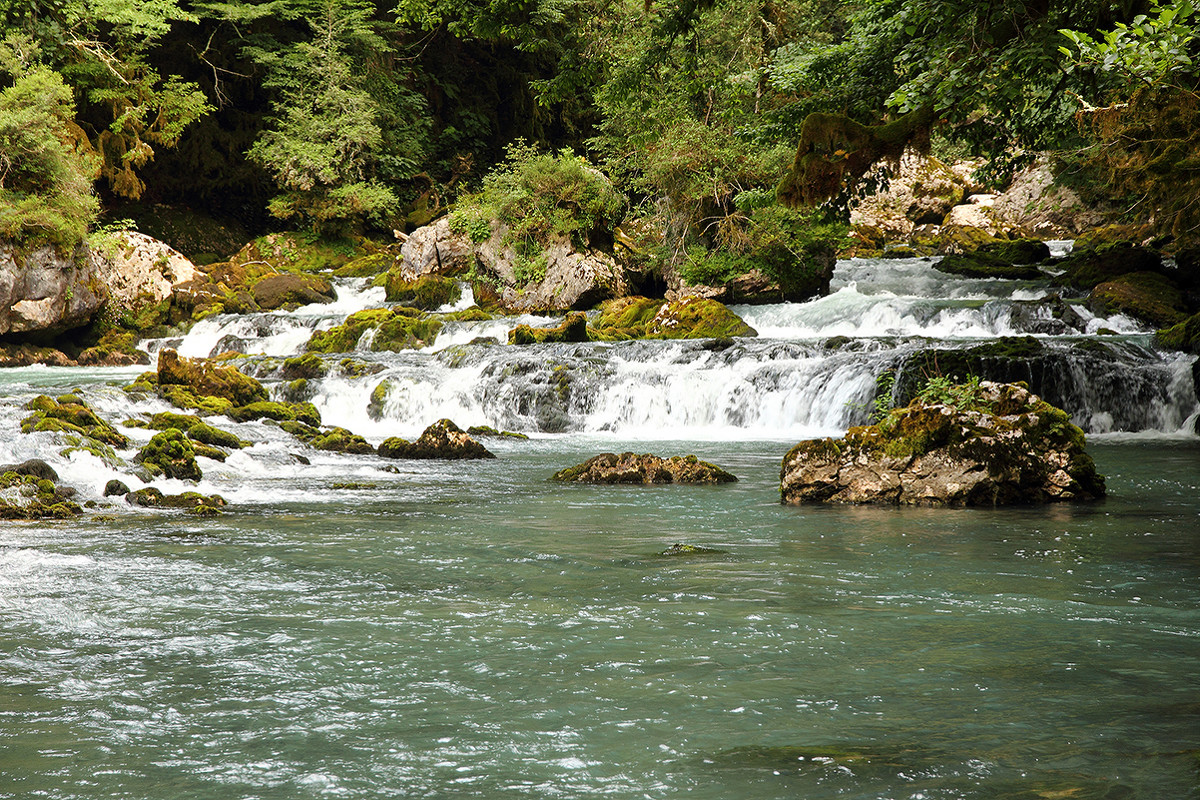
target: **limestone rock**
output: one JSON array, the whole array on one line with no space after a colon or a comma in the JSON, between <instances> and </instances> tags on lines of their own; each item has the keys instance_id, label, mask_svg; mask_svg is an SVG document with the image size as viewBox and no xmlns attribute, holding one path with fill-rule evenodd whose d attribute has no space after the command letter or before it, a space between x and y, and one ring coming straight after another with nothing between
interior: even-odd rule
<instances>
[{"instance_id":1,"label":"limestone rock","mask_svg":"<svg viewBox=\"0 0 1200 800\"><path fill-rule=\"evenodd\" d=\"M402 260L401 269L405 280L414 281L423 275L457 275L467 273L475 265L475 245L468 237L450 230L448 217L443 217L430 224L417 229L410 234L401 247Z\"/></svg>"},{"instance_id":2,"label":"limestone rock","mask_svg":"<svg viewBox=\"0 0 1200 800\"><path fill-rule=\"evenodd\" d=\"M647 454L638 455L630 452L620 454L602 453L582 463L555 473L552 479L562 482L609 484L711 484L737 482L736 476L709 462L700 460L694 455L665 458Z\"/></svg>"},{"instance_id":3,"label":"limestone rock","mask_svg":"<svg viewBox=\"0 0 1200 800\"><path fill-rule=\"evenodd\" d=\"M298 274L275 274L263 278L254 285L252 290L254 299L261 310L267 311L316 303L327 303L336 299L336 293L328 280L317 276Z\"/></svg>"},{"instance_id":4,"label":"limestone rock","mask_svg":"<svg viewBox=\"0 0 1200 800\"><path fill-rule=\"evenodd\" d=\"M593 325L593 338L604 340L621 340L645 338L676 339L719 338L738 336L756 336L757 332L732 311L718 301L700 297L692 297L666 302L655 299L635 296L618 298L604 303Z\"/></svg>"},{"instance_id":5,"label":"limestone rock","mask_svg":"<svg viewBox=\"0 0 1200 800\"><path fill-rule=\"evenodd\" d=\"M152 303L158 303L170 296L175 285L205 278L204 274L190 260L170 246L147 235L134 231L124 231L113 235L92 251L98 277L108 288L112 302L123 308L131 308L148 299Z\"/></svg>"},{"instance_id":6,"label":"limestone rock","mask_svg":"<svg viewBox=\"0 0 1200 800\"><path fill-rule=\"evenodd\" d=\"M515 328L509 331L509 343L519 345L553 342L584 342L589 340L586 316L581 312L572 312L565 318L561 324L553 328L536 328L526 324L519 325Z\"/></svg>"},{"instance_id":7,"label":"limestone rock","mask_svg":"<svg viewBox=\"0 0 1200 800\"><path fill-rule=\"evenodd\" d=\"M109 294L86 245L81 245L68 254L62 254L49 245L25 254L8 243L0 242L0 335L44 336L57 334L86 324L107 300Z\"/></svg>"},{"instance_id":8,"label":"limestone rock","mask_svg":"<svg viewBox=\"0 0 1200 800\"><path fill-rule=\"evenodd\" d=\"M426 428L419 438L413 442L396 437L389 438L380 444L378 451L380 456L387 458L404 459L473 459L494 458L494 455L449 419L442 419Z\"/></svg>"},{"instance_id":9,"label":"limestone rock","mask_svg":"<svg viewBox=\"0 0 1200 800\"><path fill-rule=\"evenodd\" d=\"M909 151L901 159L898 174L892 177L886 190L866 198L851 212L851 226L866 229L890 242L908 239L916 225L928 223L941 223L946 214L964 199L966 187L962 178L940 160Z\"/></svg>"},{"instance_id":10,"label":"limestone rock","mask_svg":"<svg viewBox=\"0 0 1200 800\"><path fill-rule=\"evenodd\" d=\"M1103 215L1087 207L1076 193L1065 187L1056 185L1048 158L1042 157L1016 174L1005 191L996 197L992 209L995 218L1008 226L1021 228L1043 239L1058 238L1072 238L1079 233L1102 224Z\"/></svg>"},{"instance_id":11,"label":"limestone rock","mask_svg":"<svg viewBox=\"0 0 1200 800\"><path fill-rule=\"evenodd\" d=\"M863 503L944 506L986 506L1097 499L1105 494L1104 482L1084 448L1084 433L1071 423L1066 413L1046 403L1020 385L981 382L967 403L919 402L893 412L879 424L851 429L843 439L809 440L798 444L785 456L781 472L781 499L784 504L829 503Z\"/></svg>"}]
</instances>

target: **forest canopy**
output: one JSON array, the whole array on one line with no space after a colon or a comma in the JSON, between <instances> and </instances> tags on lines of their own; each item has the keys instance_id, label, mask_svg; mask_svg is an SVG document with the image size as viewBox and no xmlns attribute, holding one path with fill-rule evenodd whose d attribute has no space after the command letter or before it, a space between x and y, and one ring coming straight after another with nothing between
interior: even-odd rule
<instances>
[{"instance_id":1,"label":"forest canopy","mask_svg":"<svg viewBox=\"0 0 1200 800\"><path fill-rule=\"evenodd\" d=\"M1198 227L1196 12L1189 1L1077 0L680 0L266 0L0 0L0 237L63 243L79 237L100 210L134 200L178 204L241 220L251 228L291 226L324 235L411 228L446 212L460 194L475 192L518 139L544 154L569 150L599 169L628 200L630 218L652 219L666 234L665 256L704 271L695 253L741 253L771 225L824 224L815 217L768 212L776 198L829 218L871 185L878 166L910 147L984 158L983 177L999 181L1038 152L1058 153L1061 166L1098 196L1116 197L1184 242Z\"/></svg>"}]
</instances>

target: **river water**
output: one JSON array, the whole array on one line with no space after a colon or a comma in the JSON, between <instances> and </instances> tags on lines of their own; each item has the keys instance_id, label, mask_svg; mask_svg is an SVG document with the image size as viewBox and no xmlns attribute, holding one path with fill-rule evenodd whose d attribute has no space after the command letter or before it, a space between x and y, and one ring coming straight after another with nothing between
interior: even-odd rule
<instances>
[{"instance_id":1,"label":"river water","mask_svg":"<svg viewBox=\"0 0 1200 800\"><path fill-rule=\"evenodd\" d=\"M949 280L921 262L843 262L832 296L809 304L741 309L764 336L732 343L639 343L513 348L464 343L507 330L503 322L448 329L431 353L355 355L383 367L376 375L318 380L311 394L326 420L369 436L412 435L438 416L525 430L531 440L486 440L497 460L427 464L311 451L265 423L220 423L257 443L221 464L205 460L201 489L230 499L227 514L205 519L114 504L70 522L4 523L0 537L0 798L293 798L316 797L1081 798L1184 798L1200 796L1200 453L1190 359L1153 353L1137 324L1119 319L1085 321L1116 332L1107 362L1084 369L1075 409L1111 495L1100 504L993 510L784 507L777 502L780 458L799 436L835 433L865 416L879 365L895 365L928 340L963 347L1014 332L1009 307L1045 296L1039 285ZM20 435L21 404L34 394L77 390L113 422L164 408L118 391L137 370L31 368L0 374L0 462L42 456L89 500L114 476L140 487L128 466L62 450L52 434ZM695 452L739 475L740 482L718 487L559 487L548 475L600 451ZM215 320L174 345L195 355L234 335L268 384L277 357L294 353L309 332L379 298L348 286L340 308L314 307L261 320ZM393 381L385 406L372 417L366 404L380 380ZM721 554L661 556L676 542L709 546ZM1047 348L1066 348L1086 334L1038 334Z\"/></svg>"}]
</instances>

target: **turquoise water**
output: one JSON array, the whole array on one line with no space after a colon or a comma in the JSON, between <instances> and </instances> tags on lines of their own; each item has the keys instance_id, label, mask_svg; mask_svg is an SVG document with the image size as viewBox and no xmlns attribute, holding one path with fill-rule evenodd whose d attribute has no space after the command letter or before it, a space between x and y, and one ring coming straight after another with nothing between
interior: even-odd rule
<instances>
[{"instance_id":1,"label":"turquoise water","mask_svg":"<svg viewBox=\"0 0 1200 800\"><path fill-rule=\"evenodd\" d=\"M358 469L350 489L285 468L243 478L261 499L214 519L131 513L73 523L13 523L0 528L0 798L230 798L378 797L1019 798L1196 798L1200 736L1200 447L1195 438L1100 440L1091 447L1112 495L1099 505L998 510L781 507L777 469L790 441L638 443L575 435L495 444L496 461ZM741 483L719 487L562 487L546 481L551 472L600 451L696 452L740 475ZM657 555L676 541L721 548L725 554L676 558Z\"/></svg>"}]
</instances>

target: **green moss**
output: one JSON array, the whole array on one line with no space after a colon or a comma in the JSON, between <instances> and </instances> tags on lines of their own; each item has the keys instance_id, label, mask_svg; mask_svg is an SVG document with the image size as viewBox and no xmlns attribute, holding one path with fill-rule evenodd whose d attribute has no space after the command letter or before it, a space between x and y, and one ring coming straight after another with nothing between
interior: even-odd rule
<instances>
[{"instance_id":1,"label":"green moss","mask_svg":"<svg viewBox=\"0 0 1200 800\"><path fill-rule=\"evenodd\" d=\"M1194 314L1183 321L1168 328L1158 330L1154 336L1154 344L1160 348L1200 354L1200 314Z\"/></svg>"},{"instance_id":2,"label":"green moss","mask_svg":"<svg viewBox=\"0 0 1200 800\"><path fill-rule=\"evenodd\" d=\"M981 278L1030 279L1041 277L1042 273L1036 266L1014 263L1007 259L985 252L981 249L974 252L947 255L933 266L940 271L952 274Z\"/></svg>"},{"instance_id":3,"label":"green moss","mask_svg":"<svg viewBox=\"0 0 1200 800\"><path fill-rule=\"evenodd\" d=\"M199 442L213 446L239 449L250 446L250 442L243 441L233 433L219 429L199 420L189 427L186 432L189 438L195 442Z\"/></svg>"},{"instance_id":4,"label":"green moss","mask_svg":"<svg viewBox=\"0 0 1200 800\"><path fill-rule=\"evenodd\" d=\"M193 440L192 445L194 452L197 457L206 457L220 462L224 462L227 456L226 452L218 448Z\"/></svg>"},{"instance_id":5,"label":"green moss","mask_svg":"<svg viewBox=\"0 0 1200 800\"><path fill-rule=\"evenodd\" d=\"M326 376L328 368L324 361L317 355L312 353L308 353L303 355L283 360L281 370L281 377L286 380L305 379L314 379Z\"/></svg>"},{"instance_id":6,"label":"green moss","mask_svg":"<svg viewBox=\"0 0 1200 800\"><path fill-rule=\"evenodd\" d=\"M159 354L157 374L158 385L162 390L169 386L182 386L199 396L224 398L236 405L244 405L255 401L266 400L268 396L264 387L255 379L243 374L233 367L214 363L210 360L181 358L174 350L166 349Z\"/></svg>"},{"instance_id":7,"label":"green moss","mask_svg":"<svg viewBox=\"0 0 1200 800\"><path fill-rule=\"evenodd\" d=\"M1147 322L1157 327L1165 327L1177 324L1185 319L1187 306L1183 292L1169 279L1155 272L1138 272L1125 274L1096 286L1089 295L1088 304L1092 311L1101 315L1109 315L1119 312Z\"/></svg>"},{"instance_id":8,"label":"green moss","mask_svg":"<svg viewBox=\"0 0 1200 800\"><path fill-rule=\"evenodd\" d=\"M366 333L374 329L370 349L374 351L393 351L418 348L431 344L442 327L441 321L426 317L414 309L401 307L386 309L374 309L357 312L347 317L343 324L327 330L315 332L305 348L311 353L352 352Z\"/></svg>"},{"instance_id":9,"label":"green moss","mask_svg":"<svg viewBox=\"0 0 1200 800\"><path fill-rule=\"evenodd\" d=\"M487 321L493 319L493 315L486 312L478 306L473 306L465 310L440 314L439 317L444 321L464 321L468 322L479 321Z\"/></svg>"},{"instance_id":10,"label":"green moss","mask_svg":"<svg viewBox=\"0 0 1200 800\"><path fill-rule=\"evenodd\" d=\"M647 338L654 339L678 338L683 339L753 336L757 333L739 317L718 301L695 297L669 302L640 297L626 297L603 303L592 329L592 338L607 341Z\"/></svg>"},{"instance_id":11,"label":"green moss","mask_svg":"<svg viewBox=\"0 0 1200 800\"><path fill-rule=\"evenodd\" d=\"M162 387L159 393L161 397L179 408L196 409L202 416L227 415L235 405L227 398L208 396L199 396L183 386L171 385Z\"/></svg>"},{"instance_id":12,"label":"green moss","mask_svg":"<svg viewBox=\"0 0 1200 800\"><path fill-rule=\"evenodd\" d=\"M368 414L371 419L378 420L383 417L383 411L388 397L394 384L389 380L383 380L374 388L371 394L368 406Z\"/></svg>"},{"instance_id":13,"label":"green moss","mask_svg":"<svg viewBox=\"0 0 1200 800\"><path fill-rule=\"evenodd\" d=\"M277 421L297 421L307 425L320 426L320 415L316 408L310 403L303 403L297 404L273 401L261 401L230 409L227 415L236 421L242 422L263 419L269 419Z\"/></svg>"},{"instance_id":14,"label":"green moss","mask_svg":"<svg viewBox=\"0 0 1200 800\"><path fill-rule=\"evenodd\" d=\"M140 450L135 459L153 474L162 475L168 478L197 481L201 479L202 473L195 459L196 454L192 444L179 429L171 428L157 434Z\"/></svg>"},{"instance_id":15,"label":"green moss","mask_svg":"<svg viewBox=\"0 0 1200 800\"><path fill-rule=\"evenodd\" d=\"M529 436L522 433L506 431L502 431L490 426L472 426L467 429L467 433L473 436L480 437L486 437L507 438L524 440L528 440Z\"/></svg>"},{"instance_id":16,"label":"green moss","mask_svg":"<svg viewBox=\"0 0 1200 800\"><path fill-rule=\"evenodd\" d=\"M424 310L431 311L458 300L461 296L462 292L459 282L452 278L433 275L425 275L411 281L403 279L399 268L394 268L388 275L385 283L386 299L391 302L397 302Z\"/></svg>"},{"instance_id":17,"label":"green moss","mask_svg":"<svg viewBox=\"0 0 1200 800\"><path fill-rule=\"evenodd\" d=\"M1077 249L1058 264L1064 273L1054 278L1055 285L1072 287L1081 290L1091 290L1099 284L1127 273L1144 272L1161 272L1163 268L1159 254L1145 248L1137 247L1128 242L1118 242L1089 249Z\"/></svg>"},{"instance_id":18,"label":"green moss","mask_svg":"<svg viewBox=\"0 0 1200 800\"><path fill-rule=\"evenodd\" d=\"M553 328L537 328L524 324L518 326L509 332L509 344L522 345L561 342L579 342L588 341L587 323L585 315L581 312L570 312L560 325Z\"/></svg>"},{"instance_id":19,"label":"green moss","mask_svg":"<svg viewBox=\"0 0 1200 800\"><path fill-rule=\"evenodd\" d=\"M193 415L186 415L169 412L161 412L153 415L148 423L148 427L155 430L164 430L170 428L177 428L186 433L195 425L200 424L200 417Z\"/></svg>"},{"instance_id":20,"label":"green moss","mask_svg":"<svg viewBox=\"0 0 1200 800\"><path fill-rule=\"evenodd\" d=\"M379 252L350 260L342 266L334 270L334 275L338 277L370 277L386 272L399 260L397 256L389 252Z\"/></svg>"},{"instance_id":21,"label":"green moss","mask_svg":"<svg viewBox=\"0 0 1200 800\"><path fill-rule=\"evenodd\" d=\"M310 445L317 449L327 451L366 455L375 454L375 448L363 437L341 427L334 427L317 435L309 441Z\"/></svg>"}]
</instances>

